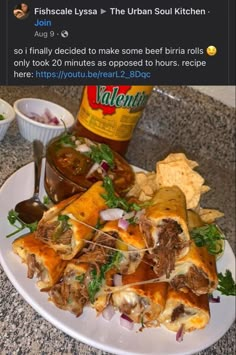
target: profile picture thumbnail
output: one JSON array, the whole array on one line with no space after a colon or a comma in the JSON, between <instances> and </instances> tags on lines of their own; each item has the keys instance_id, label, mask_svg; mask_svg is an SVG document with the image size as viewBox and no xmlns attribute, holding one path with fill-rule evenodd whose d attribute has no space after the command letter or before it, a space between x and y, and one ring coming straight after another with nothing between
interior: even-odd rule
<instances>
[{"instance_id":1,"label":"profile picture thumbnail","mask_svg":"<svg viewBox=\"0 0 236 355\"><path fill-rule=\"evenodd\" d=\"M29 15L30 10L29 7L26 3L20 3L16 5L15 6L13 10L13 13L16 18L20 20L26 19Z\"/></svg>"}]
</instances>

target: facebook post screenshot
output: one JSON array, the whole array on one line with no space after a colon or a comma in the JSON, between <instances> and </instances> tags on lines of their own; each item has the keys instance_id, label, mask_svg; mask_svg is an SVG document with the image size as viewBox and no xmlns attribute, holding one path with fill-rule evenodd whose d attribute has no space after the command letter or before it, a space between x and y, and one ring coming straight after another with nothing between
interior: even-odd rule
<instances>
[{"instance_id":1,"label":"facebook post screenshot","mask_svg":"<svg viewBox=\"0 0 236 355\"><path fill-rule=\"evenodd\" d=\"M0 281L0 352L4 355L208 355L216 354L231 355L235 353L236 276L235 271L236 234L235 225L236 206L235 151L235 0L1 0L0 5Z\"/></svg>"}]
</instances>

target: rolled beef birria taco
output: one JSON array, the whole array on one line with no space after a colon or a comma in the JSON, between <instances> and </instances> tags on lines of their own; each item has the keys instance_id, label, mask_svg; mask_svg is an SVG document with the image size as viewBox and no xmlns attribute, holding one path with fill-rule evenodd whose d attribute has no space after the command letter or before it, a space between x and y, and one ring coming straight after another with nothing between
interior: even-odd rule
<instances>
[{"instance_id":1,"label":"rolled beef birria taco","mask_svg":"<svg viewBox=\"0 0 236 355\"><path fill-rule=\"evenodd\" d=\"M94 242L99 243L103 245L109 245L118 250L122 253L122 258L119 264L119 272L123 274L129 274L134 272L140 263L145 253L146 247L144 237L142 233L139 228L138 224L129 224L126 229L120 228L118 220L114 220L106 223L95 236Z\"/></svg>"},{"instance_id":2,"label":"rolled beef birria taco","mask_svg":"<svg viewBox=\"0 0 236 355\"><path fill-rule=\"evenodd\" d=\"M209 306L208 295L204 295L198 296L191 292L185 293L176 291L169 286L166 303L164 311L160 314L159 321L167 328L175 332L179 332L180 330L188 332L204 328L208 323L210 319L210 311Z\"/></svg>"},{"instance_id":3,"label":"rolled beef birria taco","mask_svg":"<svg viewBox=\"0 0 236 355\"><path fill-rule=\"evenodd\" d=\"M38 280L37 285L41 291L46 291L50 289L60 278L66 266L66 261L62 260L58 254L51 248L46 244L41 241L35 237L35 233L32 233L25 235L18 238L12 243L13 251L22 258L22 262L26 264L28 268L27 277L32 279L35 275Z\"/></svg>"},{"instance_id":4,"label":"rolled beef birria taco","mask_svg":"<svg viewBox=\"0 0 236 355\"><path fill-rule=\"evenodd\" d=\"M94 236L94 231L93 227L95 227L98 221L100 212L108 207L107 206L104 199L101 195L105 193L105 191L100 181L91 186L86 192L81 195L77 195L77 198L71 198L61 202L45 213L39 223L36 233L36 237L49 245L60 255L62 259L71 260L83 247L85 241L90 239ZM71 199L71 204L67 201Z\"/></svg>"},{"instance_id":5,"label":"rolled beef birria taco","mask_svg":"<svg viewBox=\"0 0 236 355\"><path fill-rule=\"evenodd\" d=\"M171 273L168 279L164 277L162 280L168 281L175 290L180 290L187 293L189 289L193 292L198 295L204 294L211 293L217 288L218 280L216 264L216 259L215 255L210 254L205 246L199 247L196 246L194 241L191 241L189 252L184 256L176 261L174 269ZM204 224L200 217L196 212L192 211L188 211L188 223L190 231L194 228L202 226Z\"/></svg>"},{"instance_id":6,"label":"rolled beef birria taco","mask_svg":"<svg viewBox=\"0 0 236 355\"><path fill-rule=\"evenodd\" d=\"M140 227L145 237L147 247L149 247L149 258L153 260L154 264L154 270L158 278L164 275L168 278L173 268L174 270L175 261L187 254L189 250L190 238L187 222L186 200L184 194L176 185L172 187L164 187L159 189L154 196L149 207L147 207L145 212L140 221Z\"/></svg>"},{"instance_id":7,"label":"rolled beef birria taco","mask_svg":"<svg viewBox=\"0 0 236 355\"><path fill-rule=\"evenodd\" d=\"M161 312L164 310L166 299L168 284L163 282L155 282L156 276L151 267L148 263L142 261L136 271L132 274L122 276L122 286L116 287L112 293L112 305L116 308L123 314L127 315L132 320L137 323L141 323L145 327L156 327L160 325L158 318Z\"/></svg>"}]
</instances>

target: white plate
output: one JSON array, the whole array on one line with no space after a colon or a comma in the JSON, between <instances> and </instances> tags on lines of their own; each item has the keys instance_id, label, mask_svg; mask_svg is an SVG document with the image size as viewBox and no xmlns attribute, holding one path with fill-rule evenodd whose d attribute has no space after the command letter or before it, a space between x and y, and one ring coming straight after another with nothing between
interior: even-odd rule
<instances>
[{"instance_id":1,"label":"white plate","mask_svg":"<svg viewBox=\"0 0 236 355\"><path fill-rule=\"evenodd\" d=\"M18 201L31 197L33 189L33 164L31 163L16 171L5 183L0 190L0 214L1 236L0 261L8 277L17 290L30 305L43 317L55 326L72 337L82 342L106 351L117 354L169 355L186 354L192 354L208 347L221 338L233 323L235 314L235 298L232 296L221 296L221 303L217 304L211 304L211 319L209 325L203 330L196 331L185 335L183 342L179 343L175 341L175 333L167 330L164 328L145 329L141 332L138 331L138 327L132 331L127 330L119 325L119 315L115 316L110 322L105 321L101 316L97 318L95 313L92 309L86 308L82 316L77 318L72 314L57 308L47 300L47 294L41 293L36 287L34 281L26 278L26 266L20 262L20 258L13 253L11 247L13 238L8 239L4 236L15 229L7 222L7 217L9 210L13 208ZM223 273L227 269L231 269L234 279L235 262L235 258L231 248L226 241L225 253L218 263L218 271ZM41 195L45 194L41 184Z\"/></svg>"}]
</instances>

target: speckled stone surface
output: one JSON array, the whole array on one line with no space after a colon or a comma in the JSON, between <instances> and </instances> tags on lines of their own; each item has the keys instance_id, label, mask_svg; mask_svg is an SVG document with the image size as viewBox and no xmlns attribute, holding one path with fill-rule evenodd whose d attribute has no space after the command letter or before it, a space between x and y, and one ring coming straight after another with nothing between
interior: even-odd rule
<instances>
[{"instance_id":1,"label":"speckled stone surface","mask_svg":"<svg viewBox=\"0 0 236 355\"><path fill-rule=\"evenodd\" d=\"M126 156L129 162L137 166L150 170L155 170L156 161L163 158L170 152L185 152L189 158L197 160L200 165L198 170L204 177L207 184L211 186L211 191L206 194L201 205L211 208L220 208L226 215L219 222L226 234L231 246L235 251L235 148L234 144L235 124L235 110L228 107L192 89L185 87L156 87L155 90L135 131ZM0 353L9 355L40 354L60 354L103 355L108 354L79 342L66 335L37 314L18 293L8 279L0 266ZM15 123L13 123L5 136L4 140L0 142L0 186L15 171L28 162L32 161L32 153L31 144L22 138ZM81 87L0 87L0 97L12 104L16 99L24 97L36 97L45 98L62 104L75 115L78 109L81 92ZM228 332L215 344L196 355L235 355L235 325L232 325Z\"/></svg>"}]
</instances>

